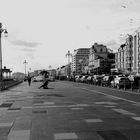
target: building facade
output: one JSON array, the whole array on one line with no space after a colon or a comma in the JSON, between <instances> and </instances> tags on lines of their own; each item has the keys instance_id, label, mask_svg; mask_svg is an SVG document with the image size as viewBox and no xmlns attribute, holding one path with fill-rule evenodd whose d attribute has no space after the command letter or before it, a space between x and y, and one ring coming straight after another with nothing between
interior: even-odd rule
<instances>
[{"instance_id":1,"label":"building facade","mask_svg":"<svg viewBox=\"0 0 140 140\"><path fill-rule=\"evenodd\" d=\"M89 52L90 48L80 48L76 50L75 49L73 54L72 57L71 72L77 74L81 74L82 72L82 68L81 70L83 63L82 62L83 58L85 58L89 56Z\"/></svg>"},{"instance_id":2,"label":"building facade","mask_svg":"<svg viewBox=\"0 0 140 140\"><path fill-rule=\"evenodd\" d=\"M89 72L92 73L95 71L95 68L98 74L98 70L100 66L100 59L107 59L108 53L107 47L104 45L95 43L90 49L89 56Z\"/></svg>"},{"instance_id":3,"label":"building facade","mask_svg":"<svg viewBox=\"0 0 140 140\"><path fill-rule=\"evenodd\" d=\"M125 50L125 54L123 55L125 55L124 59L125 57L124 62L125 68L125 72L129 74L133 72L132 65L133 67L133 56L134 58L133 53L133 39L132 35L128 35L127 39L126 37Z\"/></svg>"},{"instance_id":4,"label":"building facade","mask_svg":"<svg viewBox=\"0 0 140 140\"><path fill-rule=\"evenodd\" d=\"M117 62L118 66L117 64L118 68L118 71L124 72L125 70L125 63L124 65L125 61L124 62L125 58L125 44L122 44L118 50L118 64Z\"/></svg>"},{"instance_id":5,"label":"building facade","mask_svg":"<svg viewBox=\"0 0 140 140\"><path fill-rule=\"evenodd\" d=\"M131 35L127 35L125 41L125 43L120 46L117 53L117 59L116 59L117 61L115 62L117 67L118 71L120 71L127 74L140 74L140 28L139 28Z\"/></svg>"},{"instance_id":6,"label":"building facade","mask_svg":"<svg viewBox=\"0 0 140 140\"><path fill-rule=\"evenodd\" d=\"M139 73L140 75L140 28L139 28L133 33L132 37L133 35L133 63L132 67L133 71L134 72L138 74Z\"/></svg>"}]
</instances>

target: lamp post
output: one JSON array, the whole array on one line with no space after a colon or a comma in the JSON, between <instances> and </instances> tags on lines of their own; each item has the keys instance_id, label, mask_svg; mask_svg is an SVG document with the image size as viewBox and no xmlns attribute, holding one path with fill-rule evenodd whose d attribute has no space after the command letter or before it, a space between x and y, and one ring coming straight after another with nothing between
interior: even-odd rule
<instances>
[{"instance_id":1,"label":"lamp post","mask_svg":"<svg viewBox=\"0 0 140 140\"><path fill-rule=\"evenodd\" d=\"M28 62L26 60L22 63L25 64L25 79L26 77L26 66Z\"/></svg>"},{"instance_id":2,"label":"lamp post","mask_svg":"<svg viewBox=\"0 0 140 140\"><path fill-rule=\"evenodd\" d=\"M3 79L2 68L2 48L1 41L2 33L4 32L6 38L8 34L7 30L2 28L2 23L0 23L0 85L1 83L0 87L2 84Z\"/></svg>"},{"instance_id":3,"label":"lamp post","mask_svg":"<svg viewBox=\"0 0 140 140\"><path fill-rule=\"evenodd\" d=\"M70 58L72 55L69 50L68 53L67 52L66 57L68 57L68 80L70 77Z\"/></svg>"}]
</instances>

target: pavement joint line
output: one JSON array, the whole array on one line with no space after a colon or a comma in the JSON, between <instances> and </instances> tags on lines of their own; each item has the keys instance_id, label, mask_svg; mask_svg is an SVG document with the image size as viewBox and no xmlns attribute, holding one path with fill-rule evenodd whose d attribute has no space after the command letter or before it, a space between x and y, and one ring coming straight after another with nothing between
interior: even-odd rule
<instances>
[{"instance_id":1,"label":"pavement joint line","mask_svg":"<svg viewBox=\"0 0 140 140\"><path fill-rule=\"evenodd\" d=\"M78 139L78 136L74 133L58 133L54 134L54 136L55 140L67 140L74 139Z\"/></svg>"},{"instance_id":2,"label":"pavement joint line","mask_svg":"<svg viewBox=\"0 0 140 140\"><path fill-rule=\"evenodd\" d=\"M117 99L125 101L136 104L140 105L140 102L138 102L130 100L123 98L112 95L109 95ZM92 92L98 93L103 95L107 96L108 94L98 91L94 90L90 90L85 88L77 87L78 88Z\"/></svg>"},{"instance_id":3,"label":"pavement joint line","mask_svg":"<svg viewBox=\"0 0 140 140\"><path fill-rule=\"evenodd\" d=\"M111 109L114 111L120 113L124 115L127 115L136 116L136 114L123 109Z\"/></svg>"}]
</instances>

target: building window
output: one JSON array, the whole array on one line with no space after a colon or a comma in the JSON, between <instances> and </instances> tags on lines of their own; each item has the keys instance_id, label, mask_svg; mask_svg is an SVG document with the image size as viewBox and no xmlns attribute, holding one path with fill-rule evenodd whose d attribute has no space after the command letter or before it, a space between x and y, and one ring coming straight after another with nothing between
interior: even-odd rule
<instances>
[{"instance_id":1,"label":"building window","mask_svg":"<svg viewBox=\"0 0 140 140\"><path fill-rule=\"evenodd\" d=\"M100 52L103 52L103 49L101 47Z\"/></svg>"}]
</instances>

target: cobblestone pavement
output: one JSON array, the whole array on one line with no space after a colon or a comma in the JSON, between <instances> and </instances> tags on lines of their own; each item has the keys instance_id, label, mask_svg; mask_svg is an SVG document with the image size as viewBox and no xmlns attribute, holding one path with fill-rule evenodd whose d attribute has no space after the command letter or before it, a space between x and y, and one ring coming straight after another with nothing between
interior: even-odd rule
<instances>
[{"instance_id":1,"label":"cobblestone pavement","mask_svg":"<svg viewBox=\"0 0 140 140\"><path fill-rule=\"evenodd\" d=\"M57 81L49 83L49 89L37 89L41 83L34 83L29 87L27 83L23 83L7 91L2 92L0 95L0 140L139 140L140 136L140 106L138 102L130 102L124 99L106 95L107 89L102 91L103 94L100 94L101 91L96 91L96 87L87 85L83 87L84 85L70 82L63 82ZM111 92L109 89L108 91L109 95Z\"/></svg>"}]
</instances>

